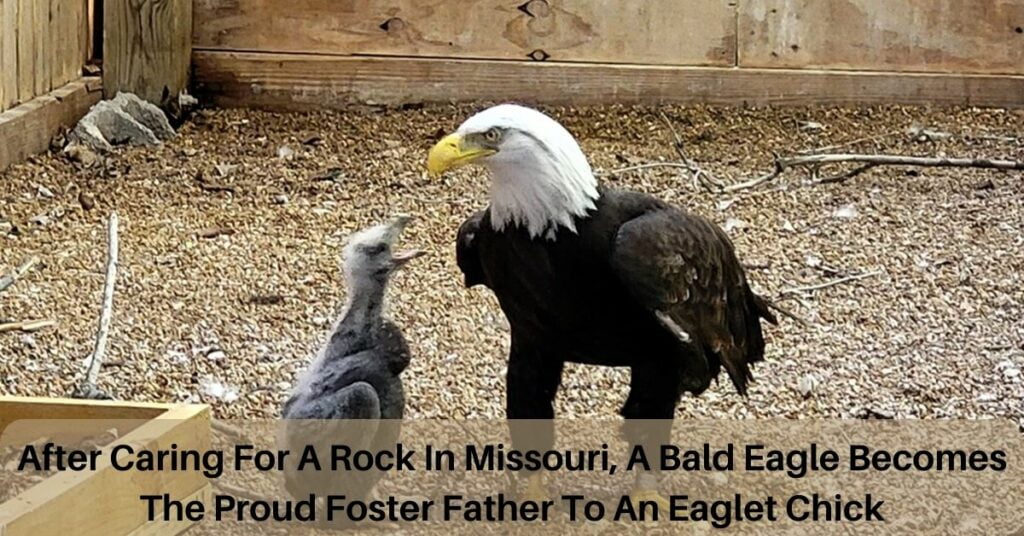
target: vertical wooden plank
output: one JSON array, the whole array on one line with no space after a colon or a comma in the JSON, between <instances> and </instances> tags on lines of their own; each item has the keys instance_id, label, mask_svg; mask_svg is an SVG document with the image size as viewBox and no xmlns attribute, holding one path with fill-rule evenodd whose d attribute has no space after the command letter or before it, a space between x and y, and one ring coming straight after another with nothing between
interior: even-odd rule
<instances>
[{"instance_id":1,"label":"vertical wooden plank","mask_svg":"<svg viewBox=\"0 0 1024 536\"><path fill-rule=\"evenodd\" d=\"M0 110L11 108L19 102L18 69L18 45L17 28L19 0L3 0L2 6L3 20L0 24L0 41L2 41L2 53L0 53L0 70L3 74L0 83L3 87L4 96L0 103Z\"/></svg>"},{"instance_id":2,"label":"vertical wooden plank","mask_svg":"<svg viewBox=\"0 0 1024 536\"><path fill-rule=\"evenodd\" d=\"M3 60L4 56L6 29L4 24L5 16L5 9L4 11L5 0L0 0L0 113L6 108L6 82L10 74L4 69L5 65Z\"/></svg>"},{"instance_id":3,"label":"vertical wooden plank","mask_svg":"<svg viewBox=\"0 0 1024 536\"><path fill-rule=\"evenodd\" d=\"M35 74L34 67L35 35L33 20L34 15L33 0L18 0L18 12L16 28L17 38L18 99L21 102L26 102L35 96Z\"/></svg>"},{"instance_id":4,"label":"vertical wooden plank","mask_svg":"<svg viewBox=\"0 0 1024 536\"><path fill-rule=\"evenodd\" d=\"M42 0L41 3L48 4L49 17L46 27L46 41L51 43L47 51L47 61L49 73L49 78L47 85L53 88L62 85L64 62L64 56L67 52L66 45L68 38L66 30L67 0Z\"/></svg>"},{"instance_id":5,"label":"vertical wooden plank","mask_svg":"<svg viewBox=\"0 0 1024 536\"><path fill-rule=\"evenodd\" d=\"M49 51L52 47L51 43L53 38L49 33L49 14L50 8L48 0L33 0L33 24L31 28L35 31L34 65L35 78L34 91L36 96L42 95L50 91L50 56Z\"/></svg>"},{"instance_id":6,"label":"vertical wooden plank","mask_svg":"<svg viewBox=\"0 0 1024 536\"><path fill-rule=\"evenodd\" d=\"M105 97L112 97L119 91L133 92L143 99L159 104L166 98L186 89L191 58L192 22L192 0L107 0L103 5L103 84Z\"/></svg>"}]
</instances>

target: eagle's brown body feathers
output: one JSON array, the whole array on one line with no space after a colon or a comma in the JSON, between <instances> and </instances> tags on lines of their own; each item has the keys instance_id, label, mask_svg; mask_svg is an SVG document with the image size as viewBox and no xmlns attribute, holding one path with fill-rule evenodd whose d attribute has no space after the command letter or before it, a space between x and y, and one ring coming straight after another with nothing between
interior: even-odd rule
<instances>
[{"instance_id":1,"label":"eagle's brown body feathers","mask_svg":"<svg viewBox=\"0 0 1024 536\"><path fill-rule=\"evenodd\" d=\"M552 403L565 361L633 368L632 390L622 412L627 418L670 419L683 391L702 392L724 367L739 391L744 394L750 377L749 364L763 359L765 345L759 320L775 321L764 302L749 289L743 269L726 234L710 222L640 193L602 189L594 211L576 221L577 233L560 227L553 239L531 238L524 228L514 225L496 231L486 209L468 219L459 230L457 256L467 287L482 284L493 290L511 325L512 339L508 377L508 417L513 418L552 418Z\"/></svg>"}]
</instances>

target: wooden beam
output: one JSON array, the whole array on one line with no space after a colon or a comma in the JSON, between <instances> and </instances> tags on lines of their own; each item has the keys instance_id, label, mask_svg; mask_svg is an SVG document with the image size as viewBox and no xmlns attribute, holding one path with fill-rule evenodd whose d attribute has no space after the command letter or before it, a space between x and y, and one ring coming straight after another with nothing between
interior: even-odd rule
<instances>
[{"instance_id":1,"label":"wooden beam","mask_svg":"<svg viewBox=\"0 0 1024 536\"><path fill-rule=\"evenodd\" d=\"M178 534L183 527L178 523L147 523L146 511L139 499L139 495L168 493L174 498L184 498L203 493L209 484L202 473L193 471L156 471L137 474L115 470L106 458L101 457L95 472L61 472L20 494L13 500L0 504L0 534L7 536L24 536L74 534L84 536L134 533L146 526L145 534L160 535ZM208 406L176 406L117 440L116 444L128 444L147 449L170 449L172 444L182 448L205 450L210 448L210 414Z\"/></svg>"},{"instance_id":2,"label":"wooden beam","mask_svg":"<svg viewBox=\"0 0 1024 536\"><path fill-rule=\"evenodd\" d=\"M12 164L22 161L30 155L45 151L49 146L50 140L60 127L71 127L85 114L92 105L99 101L101 92L97 90L98 80L94 77L83 77L44 95L8 110L0 114L0 171Z\"/></svg>"},{"instance_id":3,"label":"wooden beam","mask_svg":"<svg viewBox=\"0 0 1024 536\"><path fill-rule=\"evenodd\" d=\"M17 34L17 48L18 101L24 103L36 96L35 89L35 39L37 35L34 25L34 5L33 0L17 0L18 4L17 15L17 21L15 27Z\"/></svg>"},{"instance_id":4,"label":"wooden beam","mask_svg":"<svg viewBox=\"0 0 1024 536\"><path fill-rule=\"evenodd\" d=\"M103 75L104 97L111 98L121 91L131 92L146 100L157 104L187 88L191 51L192 27L192 0L108 0L103 3Z\"/></svg>"},{"instance_id":5,"label":"wooden beam","mask_svg":"<svg viewBox=\"0 0 1024 536\"><path fill-rule=\"evenodd\" d=\"M478 100L502 100L573 104L596 103L692 103L781 105L887 103L1024 107L1024 76L953 75L862 72L646 66L541 62L488 61L248 53L199 51L194 54L195 89L202 100L228 107L254 107L275 110L310 110L344 107L352 103L440 102Z\"/></svg>"},{"instance_id":6,"label":"wooden beam","mask_svg":"<svg viewBox=\"0 0 1024 536\"><path fill-rule=\"evenodd\" d=\"M195 2L195 47L207 49L310 53L525 60L533 55L553 61L575 61L672 65L733 65L735 54L735 2L720 0L645 0L641 3L585 0L433 0L403 0L344 2L333 0L304 0L297 2L274 0L204 0Z\"/></svg>"}]
</instances>

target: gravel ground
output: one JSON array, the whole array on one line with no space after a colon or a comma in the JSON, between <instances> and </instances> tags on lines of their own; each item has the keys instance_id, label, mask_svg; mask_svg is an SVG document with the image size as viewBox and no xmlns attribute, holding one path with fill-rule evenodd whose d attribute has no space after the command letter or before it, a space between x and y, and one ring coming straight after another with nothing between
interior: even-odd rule
<instances>
[{"instance_id":1,"label":"gravel ground","mask_svg":"<svg viewBox=\"0 0 1024 536\"><path fill-rule=\"evenodd\" d=\"M359 110L344 114L278 115L252 111L204 111L182 129L180 137L157 149L124 149L91 168L58 156L43 156L0 173L0 267L5 271L36 254L43 262L0 296L0 320L55 319L58 325L38 331L0 333L0 394L59 396L69 393L91 349L103 282L106 215L115 208L121 218L121 266L107 362L99 386L121 400L210 402L220 417L274 417L295 376L315 352L344 297L337 259L345 235L401 211L417 215L405 242L430 251L395 280L389 312L404 328L415 357L405 376L410 417L501 417L508 327L489 290L463 290L452 246L458 223L485 204L486 181L479 169L464 170L437 181L422 176L426 151L439 134L452 129L477 106L430 106L396 110ZM611 185L646 191L709 217L729 229L756 289L769 296L876 270L878 275L810 292L792 294L782 303L809 322L807 327L788 319L768 329L767 362L757 368L749 399L738 397L727 380L679 405L678 416L723 418L891 416L925 418L1023 417L1024 411L1024 174L982 170L876 168L841 184L813 185L797 170L759 189L724 196L704 193L677 169L661 168L604 178ZM903 107L758 109L663 108L681 132L689 156L716 175L738 180L767 171L772 151L786 152L877 136L849 148L857 151L1024 159L1024 143L1014 137L1024 132L1024 113L970 109L933 110ZM595 168L604 170L675 157L668 132L654 108L548 109L579 137ZM570 366L557 401L559 416L613 416L627 394L628 370ZM950 134L915 140L905 132L914 126Z\"/></svg>"}]
</instances>

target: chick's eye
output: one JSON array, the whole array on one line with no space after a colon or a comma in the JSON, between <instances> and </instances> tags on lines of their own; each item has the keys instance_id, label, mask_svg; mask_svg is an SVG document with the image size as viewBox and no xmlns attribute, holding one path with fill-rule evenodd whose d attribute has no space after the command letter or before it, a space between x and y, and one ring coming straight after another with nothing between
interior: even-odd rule
<instances>
[{"instance_id":1,"label":"chick's eye","mask_svg":"<svg viewBox=\"0 0 1024 536\"><path fill-rule=\"evenodd\" d=\"M487 141L491 142L495 142L499 140L501 136L500 131L492 128L484 133L484 137Z\"/></svg>"}]
</instances>

